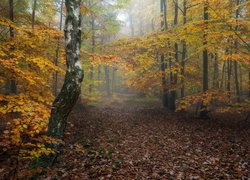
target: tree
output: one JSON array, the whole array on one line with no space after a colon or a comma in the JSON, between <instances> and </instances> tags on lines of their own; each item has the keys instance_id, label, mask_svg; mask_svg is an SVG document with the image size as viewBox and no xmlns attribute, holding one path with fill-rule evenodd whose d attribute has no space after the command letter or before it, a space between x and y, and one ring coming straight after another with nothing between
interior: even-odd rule
<instances>
[{"instance_id":1,"label":"tree","mask_svg":"<svg viewBox=\"0 0 250 180\"><path fill-rule=\"evenodd\" d=\"M48 127L48 135L54 138L62 139L64 135L64 131L66 124L68 116L75 104L80 94L81 90L81 83L83 79L83 71L80 62L81 35L81 21L80 6L81 0L65 0L66 9L66 13L65 36L65 40L66 44L65 48L66 52L66 59L67 69L64 84L59 94L56 98L53 104L53 108L52 109ZM52 165L56 157L54 154L49 157L45 157L42 161L42 165ZM59 146L55 144L51 146L58 150Z\"/></svg>"},{"instance_id":2,"label":"tree","mask_svg":"<svg viewBox=\"0 0 250 180\"><path fill-rule=\"evenodd\" d=\"M60 19L59 26L59 30L62 31L62 24L63 18L63 14L64 0L61 0L60 9ZM57 96L58 86L58 72L55 72L54 75L54 95ZM56 55L54 63L57 67L58 65L59 54L60 48L60 39L59 37L56 51Z\"/></svg>"},{"instance_id":3,"label":"tree","mask_svg":"<svg viewBox=\"0 0 250 180\"><path fill-rule=\"evenodd\" d=\"M203 39L203 44L204 48L203 53L203 93L205 93L207 92L209 87L208 88L209 83L208 74L208 57L207 42L207 38L208 22L209 18L208 9L208 0L204 0L204 25L205 27ZM208 116L208 113L206 105L202 102L200 113L200 117L205 118Z\"/></svg>"},{"instance_id":4,"label":"tree","mask_svg":"<svg viewBox=\"0 0 250 180\"><path fill-rule=\"evenodd\" d=\"M174 87L174 89L171 90L171 94L169 103L169 107L171 111L175 111L176 107L175 102L176 104L176 99L177 93L176 91L174 86L177 84L177 74L176 72L172 72L172 60L170 60L170 72L171 70L170 75L170 79L171 83L170 81L172 87ZM175 0L174 3L174 26L176 26L178 25L179 9L178 0ZM175 59L175 63L179 62L178 61L179 47L177 42L174 43Z\"/></svg>"},{"instance_id":5,"label":"tree","mask_svg":"<svg viewBox=\"0 0 250 180\"><path fill-rule=\"evenodd\" d=\"M37 0L33 0L32 14L32 29L34 29L35 21L36 12L37 6Z\"/></svg>"},{"instance_id":6,"label":"tree","mask_svg":"<svg viewBox=\"0 0 250 180\"><path fill-rule=\"evenodd\" d=\"M164 54L161 54L160 57L161 64L162 82L162 99L163 105L164 107L168 107L169 103L168 104L169 99L169 95L167 87L167 83L166 70L166 65L165 58ZM167 5L165 0L161 0L160 2L161 12L161 29L162 31L166 31L167 29Z\"/></svg>"},{"instance_id":7,"label":"tree","mask_svg":"<svg viewBox=\"0 0 250 180\"><path fill-rule=\"evenodd\" d=\"M240 100L240 88L239 84L238 69L238 62L236 61L234 61L234 66L235 80L236 96L237 101L239 104ZM239 27L238 26L238 21L239 21L238 19L240 14L239 7L238 7L240 4L240 0L236 0L236 5L237 9L235 15L236 20L236 24L235 31L237 31ZM237 39L234 43L235 47L236 54L238 50L238 40Z\"/></svg>"},{"instance_id":8,"label":"tree","mask_svg":"<svg viewBox=\"0 0 250 180\"><path fill-rule=\"evenodd\" d=\"M9 17L10 21L14 22L14 4L13 0L9 0ZM16 94L17 92L16 82L14 80L10 80L10 93L12 94ZM14 39L14 28L10 26L9 33L10 31L10 38L13 39ZM12 50L16 47L12 46L11 45L10 51L14 51Z\"/></svg>"},{"instance_id":9,"label":"tree","mask_svg":"<svg viewBox=\"0 0 250 180\"><path fill-rule=\"evenodd\" d=\"M187 46L185 40L183 40L182 51L182 58L181 67L182 65L181 72L182 77L181 79L181 83L182 85L181 90L181 97L182 99L185 95L185 83L184 79L185 75L185 63L187 55ZM185 26L187 22L187 0L183 0L183 25Z\"/></svg>"}]
</instances>

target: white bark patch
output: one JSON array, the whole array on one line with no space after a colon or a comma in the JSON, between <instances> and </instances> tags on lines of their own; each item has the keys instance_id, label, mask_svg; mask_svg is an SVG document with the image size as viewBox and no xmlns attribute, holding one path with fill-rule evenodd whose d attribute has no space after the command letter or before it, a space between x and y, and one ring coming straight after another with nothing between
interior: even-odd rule
<instances>
[{"instance_id":1,"label":"white bark patch","mask_svg":"<svg viewBox=\"0 0 250 180\"><path fill-rule=\"evenodd\" d=\"M66 37L66 45L69 45L67 44L71 43L72 37L71 39L71 34L73 27L72 21L69 21L66 26L67 27L66 30L66 34L67 32Z\"/></svg>"},{"instance_id":2,"label":"white bark patch","mask_svg":"<svg viewBox=\"0 0 250 180\"><path fill-rule=\"evenodd\" d=\"M82 67L80 61L78 61L75 63L75 67L79 68L80 70Z\"/></svg>"},{"instance_id":3,"label":"white bark patch","mask_svg":"<svg viewBox=\"0 0 250 180\"><path fill-rule=\"evenodd\" d=\"M76 20L79 21L80 8L77 8L73 10L73 14L74 14Z\"/></svg>"}]
</instances>

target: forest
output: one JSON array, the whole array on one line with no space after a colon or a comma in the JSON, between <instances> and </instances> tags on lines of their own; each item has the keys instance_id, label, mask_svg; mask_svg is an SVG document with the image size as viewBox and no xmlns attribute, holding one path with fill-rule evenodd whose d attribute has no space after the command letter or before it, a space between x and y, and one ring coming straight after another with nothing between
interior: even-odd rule
<instances>
[{"instance_id":1,"label":"forest","mask_svg":"<svg viewBox=\"0 0 250 180\"><path fill-rule=\"evenodd\" d=\"M229 179L250 180L250 1L246 0L31 0L0 0L0 179L120 179Z\"/></svg>"}]
</instances>

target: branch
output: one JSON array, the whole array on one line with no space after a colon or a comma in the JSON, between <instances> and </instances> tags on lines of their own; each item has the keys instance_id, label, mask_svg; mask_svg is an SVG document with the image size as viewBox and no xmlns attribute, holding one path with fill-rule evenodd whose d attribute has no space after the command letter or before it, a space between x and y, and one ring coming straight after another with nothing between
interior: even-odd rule
<instances>
[{"instance_id":1,"label":"branch","mask_svg":"<svg viewBox=\"0 0 250 180\"><path fill-rule=\"evenodd\" d=\"M176 1L177 0L173 0L174 3L177 4L178 9L182 12L183 15L184 13L184 12L180 7Z\"/></svg>"},{"instance_id":2,"label":"branch","mask_svg":"<svg viewBox=\"0 0 250 180\"><path fill-rule=\"evenodd\" d=\"M248 50L250 51L250 45L239 35L236 31L232 29L232 30L237 37L246 45ZM217 17L221 18L220 17L214 9L210 6L209 7L212 11L213 9L213 11L217 16ZM229 27L231 28L231 25L227 22L225 20L225 24Z\"/></svg>"},{"instance_id":3,"label":"branch","mask_svg":"<svg viewBox=\"0 0 250 180\"><path fill-rule=\"evenodd\" d=\"M196 3L198 4L191 5L187 7L187 9L192 8L201 4L202 3Z\"/></svg>"}]
</instances>

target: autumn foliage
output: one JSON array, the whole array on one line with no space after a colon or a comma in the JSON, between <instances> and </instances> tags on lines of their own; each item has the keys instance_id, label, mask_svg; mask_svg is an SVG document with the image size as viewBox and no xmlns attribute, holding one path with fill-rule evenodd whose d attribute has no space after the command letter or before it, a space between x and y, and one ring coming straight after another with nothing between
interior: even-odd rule
<instances>
[{"instance_id":1,"label":"autumn foliage","mask_svg":"<svg viewBox=\"0 0 250 180\"><path fill-rule=\"evenodd\" d=\"M101 165L108 178L110 174L123 175L122 163L126 167L134 168L136 164L125 158L138 158L135 156L129 157L133 135L138 135L133 146L140 153L138 146L144 134L154 145L149 147L143 155L142 162L149 161L148 151L152 148L159 160L162 153L156 147L167 147L173 156L169 158L175 160L173 148L183 147L179 139L185 139L187 135L201 140L198 147L202 148L206 139L213 139L216 133L223 131L219 124L209 124L214 116L221 117L230 116L230 124L234 117L240 117L247 124L250 117L250 11L250 2L246 0L147 0L116 0L111 3L99 0L78 2L77 12L82 13L82 28L77 27L77 37L70 24L68 28L63 27L66 13L65 0L7 0L0 3L0 158L9 153L18 163L20 159L35 163L33 172L29 172L29 177L37 173L42 174L44 169L37 167L42 157L58 153L53 147L65 144L62 139L56 139L48 136L48 124L56 107L51 105L55 99L64 106L73 108L73 104L64 104L57 98L58 94L70 102L76 102L78 95L74 97L59 92L61 86L68 90L73 87L63 83L71 82L78 85L78 93L82 90L77 111L73 113L71 119L78 127L66 121L69 113L62 117L55 116L54 120L65 119L62 132L66 127L66 152L63 156L67 158L77 157L69 162L81 167L83 156L86 163L82 169L98 179L102 169L95 174L91 168ZM97 138L100 147L106 148L111 145L112 149L119 150L114 161L108 155L112 154L106 150L96 150L97 146L85 141L84 137L79 141L78 133L84 136L92 135L87 140ZM71 69L70 62L79 70L82 64L84 71L84 79L82 88L80 82L70 79L77 73ZM180 152L190 160L196 150L190 140L187 140L188 148ZM246 176L246 168L242 166L233 177ZM209 120L200 126L194 117ZM215 152L221 142L214 141L211 146ZM203 131L207 126L216 128L218 132ZM202 167L206 166L201 159L207 157L200 152L199 159ZM241 139L239 145L245 150L247 142ZM218 158L211 157L211 164L220 163ZM119 162L120 154L124 147L125 152L120 157L125 157L124 162ZM170 171L169 177L179 177L175 168L176 172ZM160 177L161 171L155 170L159 175L152 174L149 176L155 178ZM109 135L116 136L112 142L108 143ZM222 142L230 132L227 131L222 137ZM68 54L72 55L70 61L65 61ZM137 106L136 101L143 105L141 109ZM106 124L105 117L109 121L111 128ZM80 23L80 16L73 14ZM241 150L237 150L237 157L241 155ZM201 136L196 135L196 126ZM72 37L76 38L78 43L72 41ZM149 112L145 107L151 104ZM64 80L64 74L70 75ZM233 161L237 163L237 158L233 157ZM209 165L210 171L218 171L213 169ZM130 118L127 125L126 116ZM189 132L182 136L183 131ZM230 146L230 140L225 145ZM67 173L64 177L71 177ZM143 138L143 143L148 141ZM154 133L160 133L154 137ZM66 46L64 40L65 32ZM139 119L138 123L133 121Z\"/></svg>"},{"instance_id":2,"label":"autumn foliage","mask_svg":"<svg viewBox=\"0 0 250 180\"><path fill-rule=\"evenodd\" d=\"M10 92L3 92L0 96L1 105L0 110L1 119L5 119L4 124L6 129L3 136L4 140L1 144L6 152L10 146L16 146L21 148L21 156L27 158L31 158L38 157L41 153L46 153L47 150L42 148L43 145L34 139L40 134L46 131L52 102L54 97L52 93L50 83L53 79L53 73L58 72L63 73L62 69L54 65L53 61L55 52L54 47L56 47L62 34L56 30L48 28L44 26L37 27L35 30L30 29L25 26L18 25L11 22L6 19L0 19L0 24L2 29L12 27L15 32L15 38L2 39L0 47L1 84L2 87L7 86L10 81L14 81L16 85L16 93ZM33 151L24 150L28 147Z\"/></svg>"}]
</instances>

